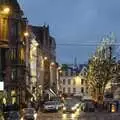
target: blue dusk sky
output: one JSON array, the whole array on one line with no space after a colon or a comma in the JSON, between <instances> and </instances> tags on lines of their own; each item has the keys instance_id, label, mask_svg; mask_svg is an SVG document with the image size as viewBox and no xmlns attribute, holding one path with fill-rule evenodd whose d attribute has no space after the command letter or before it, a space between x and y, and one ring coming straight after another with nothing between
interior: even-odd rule
<instances>
[{"instance_id":1,"label":"blue dusk sky","mask_svg":"<svg viewBox=\"0 0 120 120\"><path fill-rule=\"evenodd\" d=\"M103 36L110 33L110 32L114 32L118 42L120 38L120 0L18 0L23 10L29 21L29 24L38 25L43 25L44 23L49 24L50 28L50 31L51 35L55 37L57 46L56 53L57 57L57 61L61 62L62 63L73 63L75 57L77 58L77 62L79 63L83 63L87 62L90 56L94 53L96 46L96 44L99 44ZM74 46L70 45L71 46L58 45L60 44L75 44Z\"/></svg>"}]
</instances>

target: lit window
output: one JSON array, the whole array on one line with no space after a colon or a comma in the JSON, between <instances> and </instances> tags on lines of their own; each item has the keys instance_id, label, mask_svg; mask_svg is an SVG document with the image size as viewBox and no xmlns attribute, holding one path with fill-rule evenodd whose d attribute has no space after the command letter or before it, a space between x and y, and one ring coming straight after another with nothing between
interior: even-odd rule
<instances>
[{"instance_id":1,"label":"lit window","mask_svg":"<svg viewBox=\"0 0 120 120\"><path fill-rule=\"evenodd\" d=\"M73 81L73 85L76 85L76 82L74 78Z\"/></svg>"}]
</instances>

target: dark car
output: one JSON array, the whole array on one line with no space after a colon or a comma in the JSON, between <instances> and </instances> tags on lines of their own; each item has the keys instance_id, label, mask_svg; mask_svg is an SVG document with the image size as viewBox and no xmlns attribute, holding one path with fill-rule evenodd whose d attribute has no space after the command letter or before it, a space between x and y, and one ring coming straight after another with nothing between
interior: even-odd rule
<instances>
[{"instance_id":1,"label":"dark car","mask_svg":"<svg viewBox=\"0 0 120 120\"><path fill-rule=\"evenodd\" d=\"M95 110L95 105L91 102L86 102L82 104L82 110L85 112L94 112Z\"/></svg>"},{"instance_id":2,"label":"dark car","mask_svg":"<svg viewBox=\"0 0 120 120\"><path fill-rule=\"evenodd\" d=\"M24 107L22 116L21 120L36 120L37 118L37 113L34 108L25 108Z\"/></svg>"},{"instance_id":3,"label":"dark car","mask_svg":"<svg viewBox=\"0 0 120 120\"><path fill-rule=\"evenodd\" d=\"M77 108L76 104L64 104L63 110L64 114L66 112L74 112L78 109Z\"/></svg>"},{"instance_id":4,"label":"dark car","mask_svg":"<svg viewBox=\"0 0 120 120\"><path fill-rule=\"evenodd\" d=\"M12 120L18 120L19 119L19 108L17 104L8 104L3 106L3 115L4 115L4 118L5 120L10 119L12 117L13 118L14 117L15 118L16 117L16 119L12 119ZM14 117L14 116L16 116Z\"/></svg>"},{"instance_id":5,"label":"dark car","mask_svg":"<svg viewBox=\"0 0 120 120\"><path fill-rule=\"evenodd\" d=\"M10 113L9 111L9 115L7 119L8 120L20 120L20 117L19 112L15 111L11 111Z\"/></svg>"}]
</instances>

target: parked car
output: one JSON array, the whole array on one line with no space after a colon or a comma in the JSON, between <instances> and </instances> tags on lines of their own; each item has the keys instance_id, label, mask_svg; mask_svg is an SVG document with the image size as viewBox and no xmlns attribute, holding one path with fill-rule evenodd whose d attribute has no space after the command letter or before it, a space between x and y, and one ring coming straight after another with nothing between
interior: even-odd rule
<instances>
[{"instance_id":1,"label":"parked car","mask_svg":"<svg viewBox=\"0 0 120 120\"><path fill-rule=\"evenodd\" d=\"M55 101L49 101L45 102L43 106L44 106L43 110L44 112L47 111L58 111L59 110L59 106L57 102Z\"/></svg>"},{"instance_id":2,"label":"parked car","mask_svg":"<svg viewBox=\"0 0 120 120\"><path fill-rule=\"evenodd\" d=\"M19 112L19 108L17 104L8 104L3 106L3 111L4 119L7 120L11 120L12 117L12 120L19 120L20 119L19 116L20 118Z\"/></svg>"},{"instance_id":3,"label":"parked car","mask_svg":"<svg viewBox=\"0 0 120 120\"><path fill-rule=\"evenodd\" d=\"M11 111L10 113L9 111L9 115L7 119L8 120L20 120L20 116L19 112L15 111Z\"/></svg>"},{"instance_id":4,"label":"parked car","mask_svg":"<svg viewBox=\"0 0 120 120\"><path fill-rule=\"evenodd\" d=\"M34 108L24 108L22 111L22 116L21 120L36 120L37 118L37 114Z\"/></svg>"},{"instance_id":5,"label":"parked car","mask_svg":"<svg viewBox=\"0 0 120 120\"><path fill-rule=\"evenodd\" d=\"M95 105L91 102L86 102L82 104L82 109L80 110L83 110L85 112L94 112L95 110Z\"/></svg>"}]
</instances>

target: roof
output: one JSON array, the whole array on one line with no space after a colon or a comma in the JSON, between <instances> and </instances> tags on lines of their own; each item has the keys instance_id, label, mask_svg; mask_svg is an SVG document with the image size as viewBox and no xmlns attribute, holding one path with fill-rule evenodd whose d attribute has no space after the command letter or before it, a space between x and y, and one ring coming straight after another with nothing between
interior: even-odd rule
<instances>
[{"instance_id":1,"label":"roof","mask_svg":"<svg viewBox=\"0 0 120 120\"><path fill-rule=\"evenodd\" d=\"M43 44L44 36L44 32L45 30L48 31L48 28L45 26L35 26L29 25L29 27L35 35L36 37L36 39L38 42L39 43L42 45Z\"/></svg>"},{"instance_id":2,"label":"roof","mask_svg":"<svg viewBox=\"0 0 120 120\"><path fill-rule=\"evenodd\" d=\"M44 41L46 38L48 42L49 41L51 47L54 49L56 48L56 44L55 40L51 35L50 37L49 30L49 26L48 25L38 26L29 25L29 27L36 37L37 42L41 44L39 45L43 45L44 43ZM45 39L44 38L45 35Z\"/></svg>"},{"instance_id":3,"label":"roof","mask_svg":"<svg viewBox=\"0 0 120 120\"><path fill-rule=\"evenodd\" d=\"M87 64L79 64L79 66L78 67L80 73L84 67L87 67Z\"/></svg>"}]
</instances>

